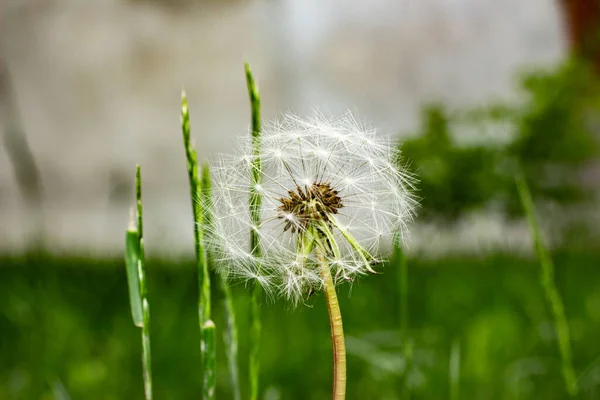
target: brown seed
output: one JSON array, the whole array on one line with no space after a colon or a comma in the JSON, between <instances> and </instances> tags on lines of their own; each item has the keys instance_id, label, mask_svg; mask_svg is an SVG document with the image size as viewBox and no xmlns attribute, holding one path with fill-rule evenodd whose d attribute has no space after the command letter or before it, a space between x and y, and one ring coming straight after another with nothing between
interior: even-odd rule
<instances>
[{"instance_id":1,"label":"brown seed","mask_svg":"<svg viewBox=\"0 0 600 400\"><path fill-rule=\"evenodd\" d=\"M287 220L284 227L284 232L291 229L292 233L306 230L311 221L320 221L329 222L329 215L338 213L339 209L343 207L343 202L338 191L333 189L330 183L315 182L309 187L305 186L303 190L300 186L296 186L296 190L288 190L289 197L283 197L278 200L281 204L278 208L278 218ZM289 215L293 216L293 220L289 219Z\"/></svg>"}]
</instances>

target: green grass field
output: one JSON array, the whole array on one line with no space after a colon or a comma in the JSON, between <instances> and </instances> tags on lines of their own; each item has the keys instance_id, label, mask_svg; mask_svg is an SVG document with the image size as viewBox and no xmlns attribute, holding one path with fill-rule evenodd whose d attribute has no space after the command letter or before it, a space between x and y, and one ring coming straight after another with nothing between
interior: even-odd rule
<instances>
[{"instance_id":1,"label":"green grass field","mask_svg":"<svg viewBox=\"0 0 600 400\"><path fill-rule=\"evenodd\" d=\"M412 361L405 363L400 323L398 268L388 264L381 274L340 288L339 295L347 334L349 375L348 399L445 399L457 396L462 399L567 399L551 316L539 280L539 262L502 253L478 257L431 260L409 259L409 337L412 345ZM106 261L35 256L0 261L0 399L61 399L65 392L73 399L142 399L143 391L139 330L132 325L124 264L122 260ZM265 399L324 399L330 396L332 371L327 310L321 294L315 294L297 309L263 298L263 332L261 350L261 392ZM152 305L152 349L155 398L160 399L199 398L202 380L198 328L196 271L192 262L176 264L149 259L147 265L149 298ZM579 399L596 399L600 388L600 281L598 275L600 252L563 252L554 255L557 285L564 301L571 333L575 369L581 389ZM241 377L247 377L249 291L238 285L233 291L239 322ZM230 398L222 339L223 311L220 293L214 290L214 313L218 337L217 397ZM454 374L450 374L450 354L454 348L454 360ZM246 398L247 382L242 379L242 398Z\"/></svg>"}]
</instances>

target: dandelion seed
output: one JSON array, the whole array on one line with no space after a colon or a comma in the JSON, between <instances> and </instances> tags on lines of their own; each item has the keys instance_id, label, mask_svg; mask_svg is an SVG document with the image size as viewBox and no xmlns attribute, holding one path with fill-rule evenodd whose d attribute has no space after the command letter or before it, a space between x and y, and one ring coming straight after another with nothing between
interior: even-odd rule
<instances>
[{"instance_id":1,"label":"dandelion seed","mask_svg":"<svg viewBox=\"0 0 600 400\"><path fill-rule=\"evenodd\" d=\"M209 230L210 246L218 269L229 277L257 281L269 293L283 296L295 302L312 292L323 288L323 280L316 253L319 248L337 284L372 271L381 260L379 249L383 243L391 243L395 235L404 236L407 223L412 219L416 203L411 193L413 178L398 168L399 150L390 140L360 126L351 114L329 119L319 113L306 120L287 114L283 120L264 129L261 138L261 183L253 188L263 196L260 208L260 225L253 224L248 206L253 168L253 147L248 135L243 135L237 154L220 159L213 167L213 196L211 206L213 216ZM248 233L253 228L260 237L261 259L253 257Z\"/></svg>"}]
</instances>

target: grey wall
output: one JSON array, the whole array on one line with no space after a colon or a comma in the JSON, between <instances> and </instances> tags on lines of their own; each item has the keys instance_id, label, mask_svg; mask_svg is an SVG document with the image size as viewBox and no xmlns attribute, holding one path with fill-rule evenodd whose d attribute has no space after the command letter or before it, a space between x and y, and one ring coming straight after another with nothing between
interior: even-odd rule
<instances>
[{"instance_id":1,"label":"grey wall","mask_svg":"<svg viewBox=\"0 0 600 400\"><path fill-rule=\"evenodd\" d=\"M23 201L5 146L0 148L0 252L19 252L40 235L54 252L120 255L133 189L134 165L139 162L143 167L147 245L149 253L168 255L190 254L192 250L191 219L184 158L179 129L179 96L182 85L187 89L192 116L192 132L202 159L230 149L235 135L246 133L249 117L243 69L245 59L252 64L262 92L265 119L270 119L287 110L302 114L317 106L334 111L356 110L360 118L389 133L409 133L417 127L418 109L423 102L438 99L456 107L515 97L514 75L520 67L556 63L566 50L555 0L394 0L360 1L274 0L195 3L187 7L161 7L155 3L100 0L89 2L78 0L6 0L0 4L0 58L11 76L14 97L2 93L0 120L3 128L17 125L26 136L39 169L44 190L41 214L34 203ZM485 244L508 241L502 221L487 217L480 233L470 234L476 224L465 224L465 234L452 233L464 247L481 240ZM413 248L443 246L449 243L443 231L422 227L414 231ZM429 237L425 245L419 244L422 235Z\"/></svg>"}]
</instances>

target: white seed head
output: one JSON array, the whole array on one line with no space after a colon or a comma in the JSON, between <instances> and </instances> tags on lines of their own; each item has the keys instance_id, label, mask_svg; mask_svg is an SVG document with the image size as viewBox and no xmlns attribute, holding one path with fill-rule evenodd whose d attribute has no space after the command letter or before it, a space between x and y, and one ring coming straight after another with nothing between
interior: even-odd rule
<instances>
[{"instance_id":1,"label":"white seed head","mask_svg":"<svg viewBox=\"0 0 600 400\"><path fill-rule=\"evenodd\" d=\"M235 155L223 157L212 165L213 183L211 203L205 206L212 214L206 237L217 270L231 279L256 280L269 294L282 295L296 303L311 291L321 289L323 284L315 250L312 225L320 232L328 230L330 234L325 241L332 250L323 252L336 284L370 272L374 263L381 261L379 250L382 244L389 243L397 236L404 238L407 224L413 218L416 202L411 193L414 179L399 167L399 148L388 138L376 135L374 129L364 129L350 113L335 119L316 113L306 121L286 114L280 122L266 126L260 138L261 179L259 184L252 186L255 157L251 137L247 134L241 137L238 151ZM253 223L249 201L252 193L261 194L260 225ZM250 230L258 232L261 257L254 256L250 243ZM319 208L313 204L320 201L327 203ZM310 222L315 214L319 224ZM302 202L292 194L304 196Z\"/></svg>"}]
</instances>

